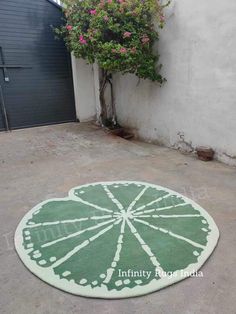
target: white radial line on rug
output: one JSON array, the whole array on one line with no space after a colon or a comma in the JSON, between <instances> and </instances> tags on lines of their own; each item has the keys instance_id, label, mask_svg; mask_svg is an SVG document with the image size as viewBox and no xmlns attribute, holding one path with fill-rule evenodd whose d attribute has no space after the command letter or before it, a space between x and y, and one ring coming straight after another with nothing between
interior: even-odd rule
<instances>
[{"instance_id":1,"label":"white radial line on rug","mask_svg":"<svg viewBox=\"0 0 236 314\"><path fill-rule=\"evenodd\" d=\"M159 262L149 247L141 237L136 229L130 221L128 218L126 221L131 231L134 235L140 244L142 248L149 257L151 262L155 267L155 270L159 270L157 271L161 274L165 272L164 271L161 266ZM158 276L162 277L161 275Z\"/></svg>"},{"instance_id":2,"label":"white radial line on rug","mask_svg":"<svg viewBox=\"0 0 236 314\"><path fill-rule=\"evenodd\" d=\"M161 207L149 209L150 210L145 210L141 212L136 213L135 211L131 213L136 214L138 214L136 215L150 213L157 211L162 211L175 208L181 207L185 205L190 205L184 202L180 204L178 204L173 206L173 205L165 207Z\"/></svg>"},{"instance_id":3,"label":"white radial line on rug","mask_svg":"<svg viewBox=\"0 0 236 314\"><path fill-rule=\"evenodd\" d=\"M169 235L172 237L182 240L196 247L200 248L205 249L205 246L191 240L187 238L172 232L172 231L167 230L163 228L162 228L152 225L145 221L135 218L134 217L134 221L135 221L148 226L153 229Z\"/></svg>"},{"instance_id":4,"label":"white radial line on rug","mask_svg":"<svg viewBox=\"0 0 236 314\"><path fill-rule=\"evenodd\" d=\"M120 210L119 212L113 212L113 215L120 215L121 214Z\"/></svg>"},{"instance_id":5,"label":"white radial line on rug","mask_svg":"<svg viewBox=\"0 0 236 314\"><path fill-rule=\"evenodd\" d=\"M173 214L171 215L133 215L134 217L141 218L184 218L197 217L201 217L201 215L199 214L186 214L180 215L182 214L178 215Z\"/></svg>"},{"instance_id":6,"label":"white radial line on rug","mask_svg":"<svg viewBox=\"0 0 236 314\"><path fill-rule=\"evenodd\" d=\"M97 205L86 201L77 196L72 199L75 201L77 201L89 206L90 206L96 209L107 212L112 213L113 211L106 208L101 207Z\"/></svg>"},{"instance_id":7,"label":"white radial line on rug","mask_svg":"<svg viewBox=\"0 0 236 314\"><path fill-rule=\"evenodd\" d=\"M112 219L108 221L106 221L101 223L87 228L76 232L64 237L48 242L40 246L43 248L43 247L47 247L62 241L64 241L71 238L75 237L84 233L84 232L94 230L107 224L114 222L117 219Z\"/></svg>"},{"instance_id":8,"label":"white radial line on rug","mask_svg":"<svg viewBox=\"0 0 236 314\"><path fill-rule=\"evenodd\" d=\"M69 252L63 257L51 265L49 268L52 269L59 266L60 265L66 261L75 254L85 247L98 238L110 230L116 225L120 223L122 219L120 219L116 221L116 222L102 230L98 232L98 233L91 237L87 240L83 241L80 245L77 246Z\"/></svg>"},{"instance_id":9,"label":"white radial line on rug","mask_svg":"<svg viewBox=\"0 0 236 314\"><path fill-rule=\"evenodd\" d=\"M98 220L112 218L112 215L106 215L102 216L95 216L83 218L67 220L62 220L51 222L36 223L31 225L26 225L27 228L33 228L42 226L59 225L57 224L72 223L79 222L91 220Z\"/></svg>"},{"instance_id":10,"label":"white radial line on rug","mask_svg":"<svg viewBox=\"0 0 236 314\"><path fill-rule=\"evenodd\" d=\"M92 220L99 220L103 219L112 218L112 215L106 215L102 216L93 216L89 218Z\"/></svg>"},{"instance_id":11,"label":"white radial line on rug","mask_svg":"<svg viewBox=\"0 0 236 314\"><path fill-rule=\"evenodd\" d=\"M118 208L118 209L123 210L123 205L117 200L113 194L109 189L107 186L108 185L102 185L104 190L105 190L106 193L111 200Z\"/></svg>"},{"instance_id":12,"label":"white radial line on rug","mask_svg":"<svg viewBox=\"0 0 236 314\"><path fill-rule=\"evenodd\" d=\"M103 282L104 283L106 284L110 282L111 279L116 267L118 262L120 259L120 255L122 248L123 240L125 225L125 219L123 219L121 226L121 228L117 243L117 246L116 250L115 255L111 264L111 267L107 269L107 275Z\"/></svg>"},{"instance_id":13,"label":"white radial line on rug","mask_svg":"<svg viewBox=\"0 0 236 314\"><path fill-rule=\"evenodd\" d=\"M136 203L142 196L149 187L147 185L137 196L128 207L127 212L130 212L132 210Z\"/></svg>"},{"instance_id":14,"label":"white radial line on rug","mask_svg":"<svg viewBox=\"0 0 236 314\"><path fill-rule=\"evenodd\" d=\"M121 213L117 214L113 214L112 217L116 217L116 218L121 216Z\"/></svg>"},{"instance_id":15,"label":"white radial line on rug","mask_svg":"<svg viewBox=\"0 0 236 314\"><path fill-rule=\"evenodd\" d=\"M135 213L141 210L142 210L148 206L149 206L166 198L170 196L170 193L167 194L152 201L148 203L137 208L136 210L132 211L132 213Z\"/></svg>"}]
</instances>

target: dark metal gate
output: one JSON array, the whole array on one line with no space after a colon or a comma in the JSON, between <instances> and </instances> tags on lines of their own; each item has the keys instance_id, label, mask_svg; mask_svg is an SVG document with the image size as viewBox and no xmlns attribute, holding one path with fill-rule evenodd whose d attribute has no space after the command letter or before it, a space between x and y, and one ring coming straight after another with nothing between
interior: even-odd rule
<instances>
[{"instance_id":1,"label":"dark metal gate","mask_svg":"<svg viewBox=\"0 0 236 314\"><path fill-rule=\"evenodd\" d=\"M55 39L51 25L56 26L62 23L61 19L62 15L60 8L46 0L0 0L0 107L0 130L20 128L73 121L76 120L70 56L65 47L63 42Z\"/></svg>"}]
</instances>

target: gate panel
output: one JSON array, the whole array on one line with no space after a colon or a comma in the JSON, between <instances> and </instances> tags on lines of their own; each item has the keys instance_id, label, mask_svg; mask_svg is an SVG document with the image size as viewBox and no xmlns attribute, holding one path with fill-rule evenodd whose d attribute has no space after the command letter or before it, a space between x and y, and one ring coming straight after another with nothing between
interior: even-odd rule
<instances>
[{"instance_id":1,"label":"gate panel","mask_svg":"<svg viewBox=\"0 0 236 314\"><path fill-rule=\"evenodd\" d=\"M2 87L10 125L12 129L48 124L73 121L76 120L70 55L65 48L63 41L55 40L51 25L57 26L62 23L61 19L62 15L61 10L46 0L39 0L35 1L27 0L10 0L6 1L0 0L0 46L2 46L5 58L5 64L11 66L7 70L10 81L6 83L4 80L3 71L0 67L0 83ZM0 130L4 127L3 119L0 119Z\"/></svg>"}]
</instances>

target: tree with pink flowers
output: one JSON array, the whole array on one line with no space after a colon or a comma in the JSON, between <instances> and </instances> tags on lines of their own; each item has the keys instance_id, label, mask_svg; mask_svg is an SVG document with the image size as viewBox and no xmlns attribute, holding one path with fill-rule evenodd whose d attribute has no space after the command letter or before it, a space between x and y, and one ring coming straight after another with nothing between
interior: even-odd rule
<instances>
[{"instance_id":1,"label":"tree with pink flowers","mask_svg":"<svg viewBox=\"0 0 236 314\"><path fill-rule=\"evenodd\" d=\"M66 24L59 29L56 29L56 33L64 37L67 47L78 58L84 58L89 64L97 63L101 70L100 94L101 112L100 121L102 125L107 125L114 127L117 125L112 84L112 74L119 72L123 74L128 73L132 73L141 79L149 79L162 84L165 80L160 73L161 66L158 62L160 56L153 49L153 45L159 39L158 28L163 28L165 20L163 13L163 8L169 4L169 2L164 5L157 0L66 0L65 7ZM111 100L112 116L108 116L107 105L105 99L105 91L108 84L111 88Z\"/></svg>"}]
</instances>

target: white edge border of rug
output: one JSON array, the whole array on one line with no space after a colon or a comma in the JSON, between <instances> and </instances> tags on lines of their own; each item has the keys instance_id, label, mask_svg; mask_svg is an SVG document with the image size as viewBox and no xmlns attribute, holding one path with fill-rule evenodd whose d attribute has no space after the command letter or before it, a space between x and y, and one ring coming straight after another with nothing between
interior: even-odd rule
<instances>
[{"instance_id":1,"label":"white edge border of rug","mask_svg":"<svg viewBox=\"0 0 236 314\"><path fill-rule=\"evenodd\" d=\"M26 267L36 276L47 283L57 288L75 295L94 298L113 299L117 299L133 297L145 295L159 290L163 288L190 277L190 274L197 272L211 255L218 242L219 236L219 230L212 217L199 205L187 197L177 192L159 185L141 181L132 181L125 180L121 181L94 182L72 188L69 192L69 196L64 198L54 198L43 201L27 212L18 225L14 237L15 248L20 258ZM175 271L171 277L165 277L158 280L154 279L148 284L144 286L137 286L133 288L124 288L120 291L110 290L110 292L104 284L100 287L93 288L90 286L81 286L65 279L60 279L60 277L54 274L53 270L41 267L31 260L28 254L31 249L27 250L23 249L23 240L22 231L28 219L32 218L33 213L47 203L53 201L66 201L75 199L74 190L90 186L102 184L110 185L115 184L126 184L124 183L144 184L154 188L161 189L182 198L196 209L206 218L211 230L207 238L207 244L203 252L199 257L197 263L190 264L189 266L181 270ZM188 274L183 275L184 272Z\"/></svg>"}]
</instances>

